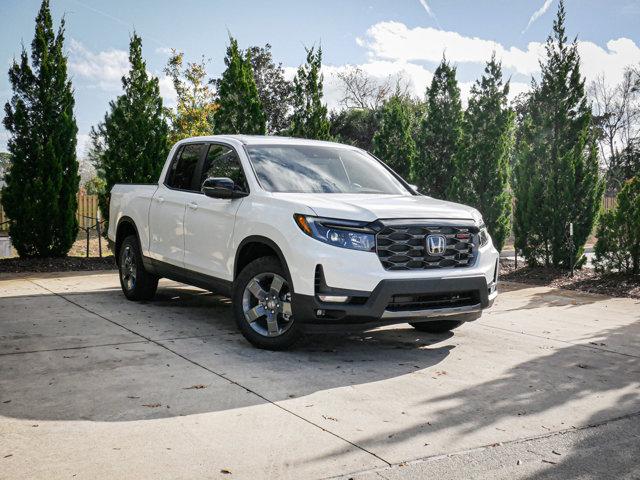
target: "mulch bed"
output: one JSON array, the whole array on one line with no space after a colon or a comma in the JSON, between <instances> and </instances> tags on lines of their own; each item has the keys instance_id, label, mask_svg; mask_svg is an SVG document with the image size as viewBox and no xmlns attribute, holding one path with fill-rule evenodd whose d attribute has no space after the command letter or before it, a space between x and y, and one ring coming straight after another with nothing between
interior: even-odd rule
<instances>
[{"instance_id":1,"label":"mulch bed","mask_svg":"<svg viewBox=\"0 0 640 480\"><path fill-rule=\"evenodd\" d=\"M0 272L10 272L14 273L33 272L79 271L109 270L117 268L113 255L102 257L93 257L87 258L74 256L58 258L40 258L22 259L18 257L0 259Z\"/></svg>"},{"instance_id":2,"label":"mulch bed","mask_svg":"<svg viewBox=\"0 0 640 480\"><path fill-rule=\"evenodd\" d=\"M621 274L600 274L591 269L585 268L575 271L572 278L566 270L543 267L536 267L520 266L516 271L514 262L509 260L501 260L500 280L522 283L541 286L546 286L619 297L627 297L640 299L640 277Z\"/></svg>"}]
</instances>

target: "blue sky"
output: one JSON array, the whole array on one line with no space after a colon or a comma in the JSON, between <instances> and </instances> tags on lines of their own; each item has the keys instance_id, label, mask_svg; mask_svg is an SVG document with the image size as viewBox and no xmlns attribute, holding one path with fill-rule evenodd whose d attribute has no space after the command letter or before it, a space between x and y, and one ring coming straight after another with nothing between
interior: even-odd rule
<instances>
[{"instance_id":1,"label":"blue sky","mask_svg":"<svg viewBox=\"0 0 640 480\"><path fill-rule=\"evenodd\" d=\"M443 51L457 66L463 94L482 70L482 64L494 49L503 60L506 72L512 79L514 94L527 88L531 76L537 75L537 61L557 8L558 0L343 0L303 1L183 0L179 2L164 0L51 0L55 22L65 15L67 23L67 47L77 104L76 111L80 133L80 155L90 127L102 118L109 100L120 92L119 79L125 69L129 35L135 29L141 35L149 70L161 78L163 95L169 105L174 100L170 85L161 73L171 47L184 51L188 59L197 60L203 55L210 60L208 71L215 77L222 69L228 31L238 38L241 46L271 44L274 56L291 74L304 57L304 46L323 43L326 99L330 107L337 106L340 91L334 75L348 65L358 65L373 76L401 75L410 81L415 95L422 94ZM589 80L604 71L609 82L618 82L625 65L640 63L640 0L566 0L569 35L579 35L585 74ZM19 54L21 42L29 45L33 36L34 20L40 0L0 0L0 102L5 103L11 95L6 72L13 57ZM7 133L0 128L0 151L5 149Z\"/></svg>"}]
</instances>

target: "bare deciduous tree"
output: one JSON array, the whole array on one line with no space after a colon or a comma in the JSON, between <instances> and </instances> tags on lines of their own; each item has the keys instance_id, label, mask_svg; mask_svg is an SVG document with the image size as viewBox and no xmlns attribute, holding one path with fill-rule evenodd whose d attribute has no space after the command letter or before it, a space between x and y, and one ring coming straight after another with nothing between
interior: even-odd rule
<instances>
[{"instance_id":1,"label":"bare deciduous tree","mask_svg":"<svg viewBox=\"0 0 640 480\"><path fill-rule=\"evenodd\" d=\"M625 73L620 84L612 86L607 83L604 75L600 75L589 85L589 94L591 98L594 119L601 130L599 144L601 160L605 167L609 167L610 161L618 156L640 133L640 92L637 73L630 67Z\"/></svg>"},{"instance_id":2,"label":"bare deciduous tree","mask_svg":"<svg viewBox=\"0 0 640 480\"><path fill-rule=\"evenodd\" d=\"M384 80L380 80L368 74L361 68L357 66L353 66L342 72L337 73L338 78L342 84L343 94L340 102L346 109L377 109L389 98L395 94L403 96L407 94L411 83L401 74L395 76L389 75Z\"/></svg>"}]
</instances>

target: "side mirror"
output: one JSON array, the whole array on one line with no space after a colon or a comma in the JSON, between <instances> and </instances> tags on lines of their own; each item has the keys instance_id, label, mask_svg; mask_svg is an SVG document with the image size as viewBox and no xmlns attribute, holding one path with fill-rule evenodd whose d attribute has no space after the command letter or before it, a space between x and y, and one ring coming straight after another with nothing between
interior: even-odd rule
<instances>
[{"instance_id":1,"label":"side mirror","mask_svg":"<svg viewBox=\"0 0 640 480\"><path fill-rule=\"evenodd\" d=\"M418 188L418 186L413 184L409 184L410 187L417 193L419 193Z\"/></svg>"},{"instance_id":2,"label":"side mirror","mask_svg":"<svg viewBox=\"0 0 640 480\"><path fill-rule=\"evenodd\" d=\"M201 190L208 197L224 199L232 199L244 197L248 195L248 192L243 191L241 187L233 182L230 178L224 177L209 177L203 182Z\"/></svg>"}]
</instances>

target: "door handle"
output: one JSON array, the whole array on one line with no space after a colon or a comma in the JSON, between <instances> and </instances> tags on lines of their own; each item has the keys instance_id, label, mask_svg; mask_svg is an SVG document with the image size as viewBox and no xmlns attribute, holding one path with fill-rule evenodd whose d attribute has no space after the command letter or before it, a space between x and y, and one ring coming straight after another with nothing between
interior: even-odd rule
<instances>
[{"instance_id":1,"label":"door handle","mask_svg":"<svg viewBox=\"0 0 640 480\"><path fill-rule=\"evenodd\" d=\"M198 206L198 204L194 202L189 202L191 203L188 203L189 208L191 208L193 210L197 210Z\"/></svg>"},{"instance_id":2,"label":"door handle","mask_svg":"<svg viewBox=\"0 0 640 480\"><path fill-rule=\"evenodd\" d=\"M163 203L164 201L164 197L156 197L156 201L159 203Z\"/></svg>"}]
</instances>

